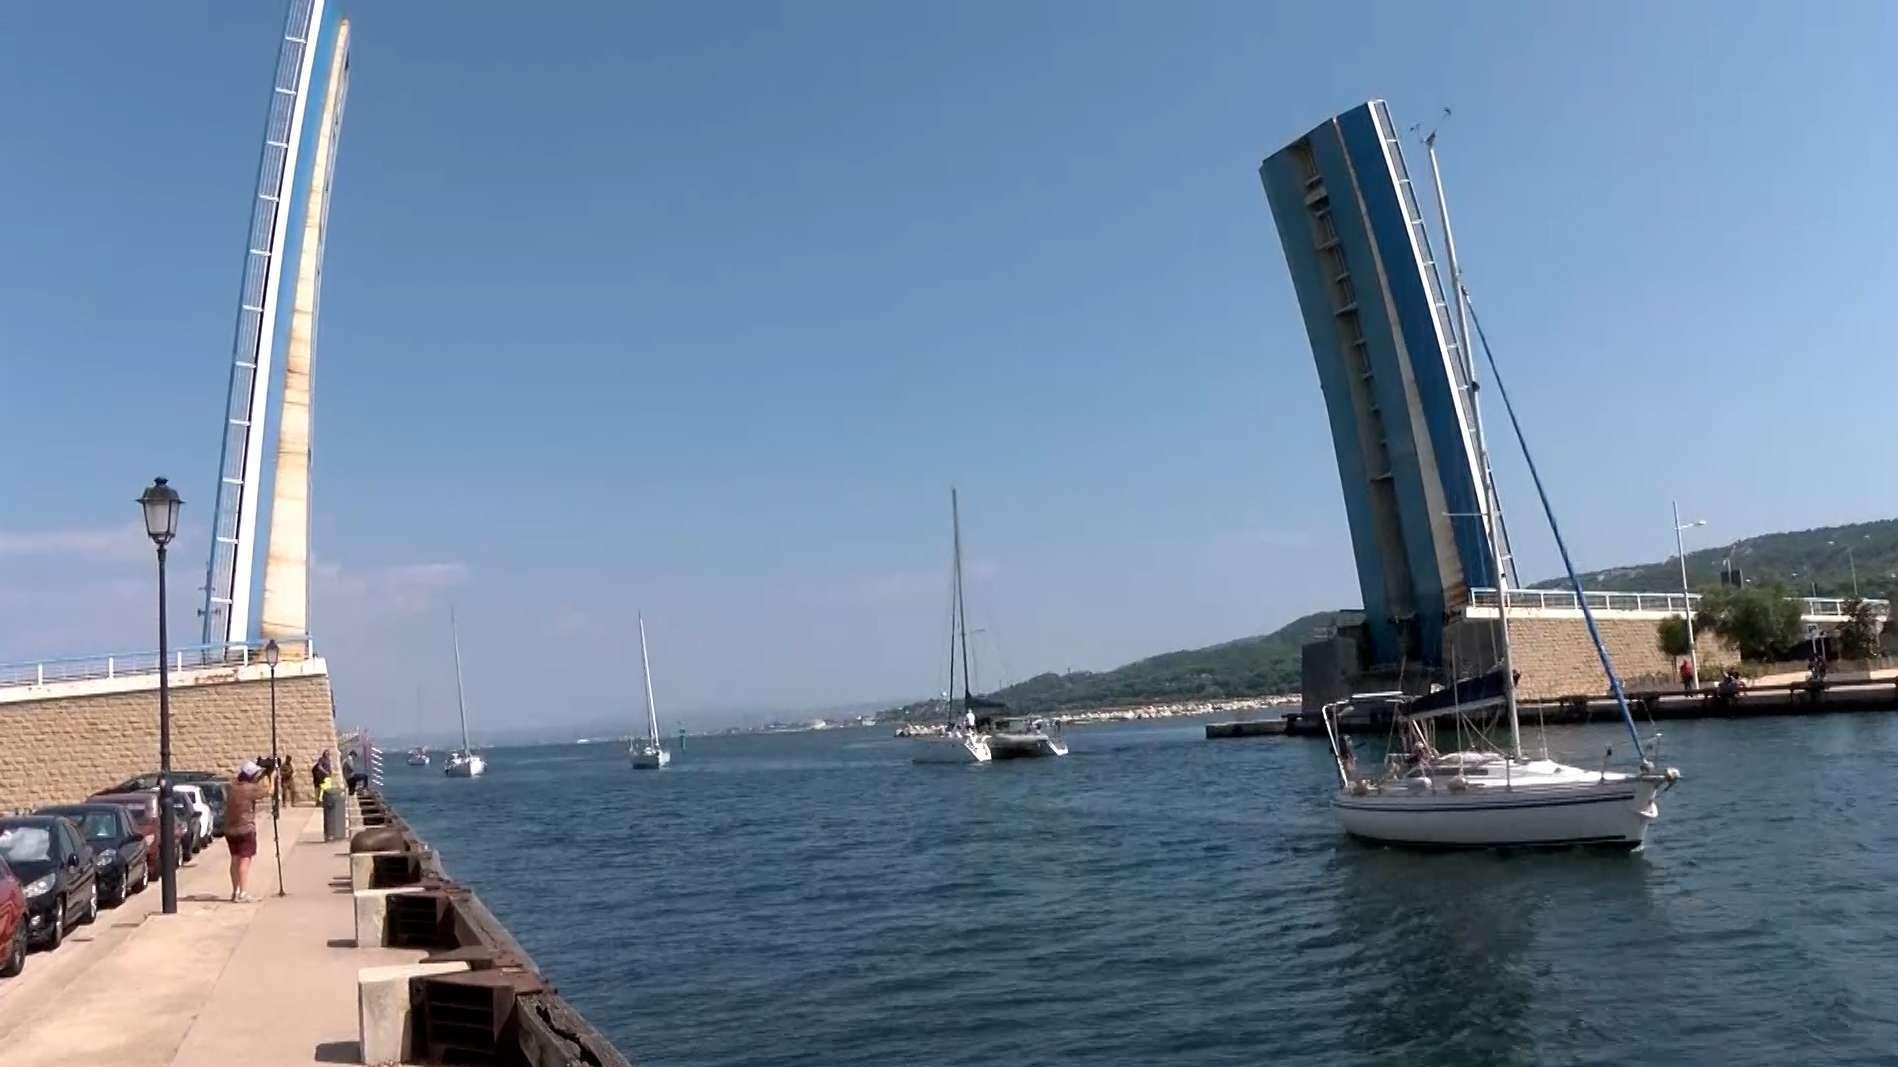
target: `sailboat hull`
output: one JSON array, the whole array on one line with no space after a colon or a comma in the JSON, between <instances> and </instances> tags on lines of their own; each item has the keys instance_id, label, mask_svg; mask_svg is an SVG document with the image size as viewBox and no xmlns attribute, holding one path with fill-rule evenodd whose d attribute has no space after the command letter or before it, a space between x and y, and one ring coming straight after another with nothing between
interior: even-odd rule
<instances>
[{"instance_id":1,"label":"sailboat hull","mask_svg":"<svg viewBox=\"0 0 1898 1067\"><path fill-rule=\"evenodd\" d=\"M1047 758L1064 756L1069 752L1066 743L1060 739L1039 731L1025 733L997 733L990 736L990 748L996 760L1031 758Z\"/></svg>"},{"instance_id":2,"label":"sailboat hull","mask_svg":"<svg viewBox=\"0 0 1898 1067\"><path fill-rule=\"evenodd\" d=\"M444 766L444 773L447 777L456 778L471 778L485 773L485 760L477 755L471 755L464 759L452 759Z\"/></svg>"},{"instance_id":3,"label":"sailboat hull","mask_svg":"<svg viewBox=\"0 0 1898 1067\"><path fill-rule=\"evenodd\" d=\"M989 739L984 735L957 733L943 735L914 737L907 739L913 762L924 764L970 764L991 762L992 754Z\"/></svg>"},{"instance_id":4,"label":"sailboat hull","mask_svg":"<svg viewBox=\"0 0 1898 1067\"><path fill-rule=\"evenodd\" d=\"M658 769L666 767L671 762L670 753L662 747L635 748L630 754L631 766L635 769Z\"/></svg>"},{"instance_id":5,"label":"sailboat hull","mask_svg":"<svg viewBox=\"0 0 1898 1067\"><path fill-rule=\"evenodd\" d=\"M1370 795L1340 794L1333 801L1342 829L1354 837L1371 842L1435 848L1549 848L1595 846L1633 850L1642 847L1648 826L1659 816L1656 799L1661 783L1638 778L1614 777L1595 782L1509 789L1471 789L1459 792L1437 787L1408 791L1388 790Z\"/></svg>"}]
</instances>

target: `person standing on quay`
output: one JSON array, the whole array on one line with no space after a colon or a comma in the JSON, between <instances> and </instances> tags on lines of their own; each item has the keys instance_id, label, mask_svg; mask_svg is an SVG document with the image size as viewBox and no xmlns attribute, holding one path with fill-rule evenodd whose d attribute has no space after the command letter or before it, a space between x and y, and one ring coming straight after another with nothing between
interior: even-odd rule
<instances>
[{"instance_id":1,"label":"person standing on quay","mask_svg":"<svg viewBox=\"0 0 1898 1067\"><path fill-rule=\"evenodd\" d=\"M249 867L257 848L256 808L259 801L268 795L269 785L263 781L275 769L273 760L266 758L263 763L247 760L240 769L236 780L229 787L226 807L225 837L231 860L232 903L246 903L256 901L247 891Z\"/></svg>"},{"instance_id":2,"label":"person standing on quay","mask_svg":"<svg viewBox=\"0 0 1898 1067\"><path fill-rule=\"evenodd\" d=\"M311 768L313 788L318 804L323 802L324 782L332 776L329 751L325 749L320 752L318 759Z\"/></svg>"},{"instance_id":3,"label":"person standing on quay","mask_svg":"<svg viewBox=\"0 0 1898 1067\"><path fill-rule=\"evenodd\" d=\"M287 808L296 806L297 788L294 771L294 762L291 756L286 754L281 757L281 762L275 774L282 805Z\"/></svg>"}]
</instances>

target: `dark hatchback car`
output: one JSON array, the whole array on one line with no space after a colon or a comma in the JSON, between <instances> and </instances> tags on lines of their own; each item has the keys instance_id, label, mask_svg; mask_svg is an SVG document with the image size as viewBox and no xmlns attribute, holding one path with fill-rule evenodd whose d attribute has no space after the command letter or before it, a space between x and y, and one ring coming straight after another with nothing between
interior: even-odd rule
<instances>
[{"instance_id":1,"label":"dark hatchback car","mask_svg":"<svg viewBox=\"0 0 1898 1067\"><path fill-rule=\"evenodd\" d=\"M145 838L134 821L131 811L123 806L107 803L54 806L40 809L36 814L62 816L74 822L94 852L101 902L108 907L116 907L147 884L151 874Z\"/></svg>"},{"instance_id":2,"label":"dark hatchback car","mask_svg":"<svg viewBox=\"0 0 1898 1067\"><path fill-rule=\"evenodd\" d=\"M222 836L229 777L216 772L200 771L172 771L171 778L174 783L196 785L204 791L207 805L212 809L213 836ZM114 793L129 793L156 789L160 775L156 772L148 772L128 779L103 792Z\"/></svg>"},{"instance_id":3,"label":"dark hatchback car","mask_svg":"<svg viewBox=\"0 0 1898 1067\"><path fill-rule=\"evenodd\" d=\"M70 926L90 923L97 917L97 882L94 856L75 825L65 817L35 815L0 818L0 855L22 883L27 902L29 940L50 949L59 946Z\"/></svg>"},{"instance_id":4,"label":"dark hatchback car","mask_svg":"<svg viewBox=\"0 0 1898 1067\"><path fill-rule=\"evenodd\" d=\"M158 793L154 790L133 792L94 794L85 803L110 803L128 807L132 810L134 819L148 839L148 853L155 868L158 861L159 847L157 839L159 822ZM174 815L173 824L175 853L178 865L186 864L194 853L188 802L180 795L174 795Z\"/></svg>"}]
</instances>

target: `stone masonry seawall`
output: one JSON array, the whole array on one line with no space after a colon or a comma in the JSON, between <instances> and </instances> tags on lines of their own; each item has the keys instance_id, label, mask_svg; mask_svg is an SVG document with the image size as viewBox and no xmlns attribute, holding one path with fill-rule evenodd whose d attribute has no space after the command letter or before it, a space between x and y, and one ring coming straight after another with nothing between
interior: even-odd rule
<instances>
[{"instance_id":1,"label":"stone masonry seawall","mask_svg":"<svg viewBox=\"0 0 1898 1067\"><path fill-rule=\"evenodd\" d=\"M1608 693L1608 683L1582 618L1511 618L1510 626L1516 666L1522 675L1520 689L1523 699L1539 700L1573 696L1599 696ZM1639 678L1665 678L1673 689L1678 668L1675 660L1659 650L1657 620L1597 618L1602 639L1624 683ZM1704 684L1711 684L1715 664L1739 663L1738 650L1711 634L1696 634Z\"/></svg>"},{"instance_id":2,"label":"stone masonry seawall","mask_svg":"<svg viewBox=\"0 0 1898 1067\"><path fill-rule=\"evenodd\" d=\"M1556 616L1512 613L1509 621L1514 665L1520 675L1519 694L1523 700L1538 701L1574 696L1607 696L1609 685L1580 614ZM1670 691L1678 687L1678 663L1658 649L1660 618L1615 616L1604 612L1596 617L1602 638L1623 682L1651 689L1657 681ZM1494 661L1499 645L1495 637L1497 623L1493 618L1456 620L1446 632L1446 660L1461 663L1464 675L1475 673ZM1738 649L1714 634L1696 633L1703 685L1714 684L1719 666L1739 663Z\"/></svg>"},{"instance_id":3,"label":"stone masonry seawall","mask_svg":"<svg viewBox=\"0 0 1898 1067\"><path fill-rule=\"evenodd\" d=\"M152 689L0 702L0 812L77 800L133 775L158 769L158 693ZM268 681L241 680L172 688L172 767L181 770L206 770L233 773L242 760L270 752L270 686ZM320 751L336 749L330 682L326 673L278 679L277 696L279 748L294 761L305 799L309 792L308 769Z\"/></svg>"}]
</instances>

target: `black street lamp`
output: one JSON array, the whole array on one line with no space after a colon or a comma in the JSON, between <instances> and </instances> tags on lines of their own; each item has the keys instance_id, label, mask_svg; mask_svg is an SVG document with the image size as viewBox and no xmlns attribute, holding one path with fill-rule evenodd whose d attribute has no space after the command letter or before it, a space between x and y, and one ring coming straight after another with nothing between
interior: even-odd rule
<instances>
[{"instance_id":1,"label":"black street lamp","mask_svg":"<svg viewBox=\"0 0 1898 1067\"><path fill-rule=\"evenodd\" d=\"M168 684L168 644L166 622L166 590L165 567L167 546L175 536L182 501L177 492L168 486L166 478L157 477L136 502L141 505L146 531L156 546L158 571L158 622L160 770L159 785L159 821L162 913L175 914L177 910L176 849L172 803L170 718Z\"/></svg>"},{"instance_id":2,"label":"black street lamp","mask_svg":"<svg viewBox=\"0 0 1898 1067\"><path fill-rule=\"evenodd\" d=\"M275 856L279 887L277 896L285 896L280 843L279 802L282 791L282 781L283 769L278 744L276 686L277 667L280 661L280 650L277 642L272 638L266 644L263 650L264 659L269 668L270 689L271 752L273 760L273 790L272 797L273 849Z\"/></svg>"}]
</instances>

